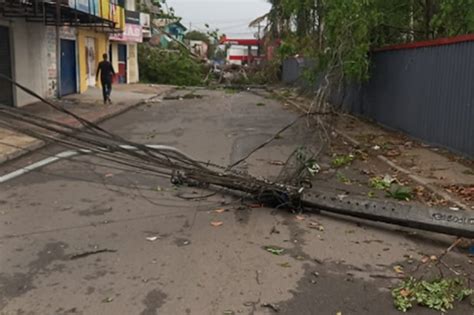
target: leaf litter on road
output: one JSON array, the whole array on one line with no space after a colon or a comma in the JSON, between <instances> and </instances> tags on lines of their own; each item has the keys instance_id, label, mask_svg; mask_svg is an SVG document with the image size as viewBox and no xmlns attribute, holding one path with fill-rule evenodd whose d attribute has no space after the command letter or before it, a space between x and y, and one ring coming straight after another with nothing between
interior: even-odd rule
<instances>
[{"instance_id":1,"label":"leaf litter on road","mask_svg":"<svg viewBox=\"0 0 474 315\"><path fill-rule=\"evenodd\" d=\"M266 245L265 250L268 252L274 255L278 255L279 256L283 254L285 250L281 248L271 246L267 246Z\"/></svg>"}]
</instances>

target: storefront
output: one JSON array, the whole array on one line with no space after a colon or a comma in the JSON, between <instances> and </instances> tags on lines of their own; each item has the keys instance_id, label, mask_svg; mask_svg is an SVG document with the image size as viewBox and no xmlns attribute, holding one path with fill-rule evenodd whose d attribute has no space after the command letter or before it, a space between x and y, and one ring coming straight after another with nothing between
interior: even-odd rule
<instances>
[{"instance_id":1,"label":"storefront","mask_svg":"<svg viewBox=\"0 0 474 315\"><path fill-rule=\"evenodd\" d=\"M110 49L109 47L111 61L114 68L117 72L116 83L135 83L139 81L137 50L137 44L143 42L142 27L140 24L140 13L135 11L127 11L125 13L125 28L123 33L114 34L110 36Z\"/></svg>"},{"instance_id":2,"label":"storefront","mask_svg":"<svg viewBox=\"0 0 474 315\"><path fill-rule=\"evenodd\" d=\"M10 28L5 26L0 26L0 74L10 77L12 76L12 63L11 58L10 35ZM0 78L0 104L2 105L13 106L14 103L13 98L13 88L11 83L7 81Z\"/></svg>"},{"instance_id":3,"label":"storefront","mask_svg":"<svg viewBox=\"0 0 474 315\"><path fill-rule=\"evenodd\" d=\"M108 53L109 43L109 35L110 29L92 28L82 28L78 30L77 39L77 49L79 58L79 92L83 93L90 87L97 86L96 77L96 72L98 64L102 59L103 53ZM95 16L116 22L115 27L117 31L123 30L125 23L125 18L124 9L116 1L100 0L69 0L74 2L78 10L83 11Z\"/></svg>"},{"instance_id":4,"label":"storefront","mask_svg":"<svg viewBox=\"0 0 474 315\"><path fill-rule=\"evenodd\" d=\"M50 40L50 35L51 27L39 24L28 23L25 19L19 18L0 18L0 73L13 79L30 89L42 97L48 97L55 96L57 75L51 76L52 80L50 82L49 64L54 63L56 59L55 42ZM0 79L0 103L10 106L20 107L36 101L37 99L6 81ZM54 34L53 39L57 36Z\"/></svg>"}]
</instances>

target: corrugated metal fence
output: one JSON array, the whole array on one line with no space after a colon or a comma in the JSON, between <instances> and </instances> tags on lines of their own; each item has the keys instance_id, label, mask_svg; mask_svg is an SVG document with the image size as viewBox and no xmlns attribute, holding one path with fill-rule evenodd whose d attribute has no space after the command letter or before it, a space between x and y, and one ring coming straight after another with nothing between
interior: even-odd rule
<instances>
[{"instance_id":1,"label":"corrugated metal fence","mask_svg":"<svg viewBox=\"0 0 474 315\"><path fill-rule=\"evenodd\" d=\"M474 41L469 41L447 45L375 52L372 56L373 67L370 80L362 85L348 85L332 96L332 102L337 103L357 115L362 115L390 128L399 130L423 141L441 146L470 157L474 158ZM303 78L303 71L312 64L302 59L290 59L285 62L283 68L283 82L308 85Z\"/></svg>"}]
</instances>

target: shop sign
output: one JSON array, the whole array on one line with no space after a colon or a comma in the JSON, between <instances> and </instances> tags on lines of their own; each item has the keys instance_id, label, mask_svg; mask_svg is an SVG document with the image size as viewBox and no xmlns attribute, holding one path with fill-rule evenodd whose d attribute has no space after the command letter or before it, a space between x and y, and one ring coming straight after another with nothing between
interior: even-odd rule
<instances>
[{"instance_id":1,"label":"shop sign","mask_svg":"<svg viewBox=\"0 0 474 315\"><path fill-rule=\"evenodd\" d=\"M131 24L140 25L140 14L139 12L126 10L125 13L125 21L127 24Z\"/></svg>"},{"instance_id":2,"label":"shop sign","mask_svg":"<svg viewBox=\"0 0 474 315\"><path fill-rule=\"evenodd\" d=\"M114 41L129 42L135 42L140 43L143 41L142 28L140 25L130 24L125 24L125 29L123 33L113 34L110 36L110 40Z\"/></svg>"}]
</instances>

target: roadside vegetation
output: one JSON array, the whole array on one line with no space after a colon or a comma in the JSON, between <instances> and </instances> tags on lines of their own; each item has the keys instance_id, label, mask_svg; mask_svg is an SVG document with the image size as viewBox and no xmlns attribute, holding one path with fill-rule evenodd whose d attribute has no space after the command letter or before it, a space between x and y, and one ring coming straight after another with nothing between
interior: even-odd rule
<instances>
[{"instance_id":1,"label":"roadside vegetation","mask_svg":"<svg viewBox=\"0 0 474 315\"><path fill-rule=\"evenodd\" d=\"M206 67L197 60L192 58L188 52L179 49L173 50L166 50L150 46L146 44L141 44L138 50L138 56L140 72L140 81L148 83L165 84L184 86L194 86L202 84L206 74Z\"/></svg>"}]
</instances>

